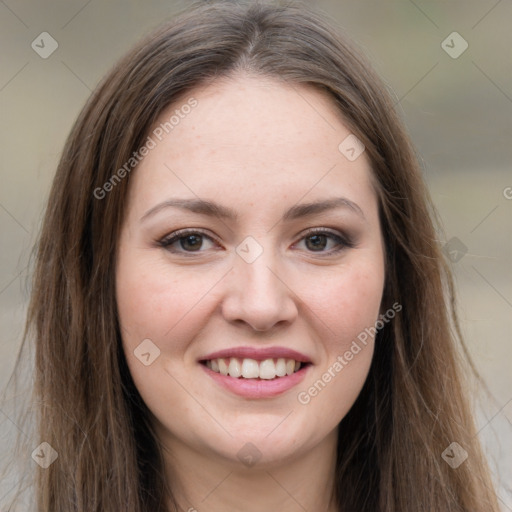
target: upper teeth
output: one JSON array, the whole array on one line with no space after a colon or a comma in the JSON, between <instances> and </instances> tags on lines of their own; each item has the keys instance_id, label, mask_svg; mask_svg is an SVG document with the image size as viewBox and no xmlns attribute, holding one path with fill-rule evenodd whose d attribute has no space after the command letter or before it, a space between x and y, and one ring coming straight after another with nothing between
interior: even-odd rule
<instances>
[{"instance_id":1,"label":"upper teeth","mask_svg":"<svg viewBox=\"0 0 512 512\"><path fill-rule=\"evenodd\" d=\"M255 379L259 378L268 380L292 374L300 368L301 363L292 359L279 358L275 360L270 358L259 362L253 359L247 358L243 359L233 358L219 358L206 361L206 366L212 370L223 375L237 378L242 377L248 379Z\"/></svg>"}]
</instances>

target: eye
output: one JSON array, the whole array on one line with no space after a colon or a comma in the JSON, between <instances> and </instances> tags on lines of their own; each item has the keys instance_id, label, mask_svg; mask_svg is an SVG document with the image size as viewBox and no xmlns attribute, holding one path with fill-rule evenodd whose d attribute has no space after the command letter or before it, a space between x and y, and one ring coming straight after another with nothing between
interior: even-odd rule
<instances>
[{"instance_id":1,"label":"eye","mask_svg":"<svg viewBox=\"0 0 512 512\"><path fill-rule=\"evenodd\" d=\"M295 246L296 247L302 244L308 252L312 252L332 254L342 250L348 247L352 247L355 245L345 236L322 228L318 228L309 231Z\"/></svg>"},{"instance_id":2,"label":"eye","mask_svg":"<svg viewBox=\"0 0 512 512\"><path fill-rule=\"evenodd\" d=\"M218 244L213 238L198 230L184 229L170 234L158 241L158 245L173 253L190 254L203 252L207 250L215 248ZM317 228L308 231L293 247L296 248L304 248L308 252L312 252L326 254L331 254L336 253L348 247L354 247L353 242L346 236L321 228Z\"/></svg>"},{"instance_id":3,"label":"eye","mask_svg":"<svg viewBox=\"0 0 512 512\"><path fill-rule=\"evenodd\" d=\"M171 252L180 253L194 253L202 252L213 247L215 243L213 239L201 231L193 230L180 230L167 236L158 242L160 246L165 248Z\"/></svg>"}]
</instances>

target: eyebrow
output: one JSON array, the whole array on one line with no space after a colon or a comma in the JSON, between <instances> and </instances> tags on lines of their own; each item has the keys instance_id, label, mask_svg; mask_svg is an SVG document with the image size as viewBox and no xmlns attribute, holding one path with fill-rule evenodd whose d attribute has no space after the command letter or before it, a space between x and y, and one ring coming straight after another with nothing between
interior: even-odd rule
<instances>
[{"instance_id":1,"label":"eyebrow","mask_svg":"<svg viewBox=\"0 0 512 512\"><path fill-rule=\"evenodd\" d=\"M232 209L209 200L199 199L169 199L155 206L146 212L140 219L142 221L162 210L170 207L184 209L199 214L234 221L236 221L239 217L236 211ZM365 220L364 213L356 203L343 197L329 199L313 202L294 205L285 212L282 217L281 221L289 221L304 217L315 215L331 210L339 208L345 208L352 211Z\"/></svg>"}]
</instances>

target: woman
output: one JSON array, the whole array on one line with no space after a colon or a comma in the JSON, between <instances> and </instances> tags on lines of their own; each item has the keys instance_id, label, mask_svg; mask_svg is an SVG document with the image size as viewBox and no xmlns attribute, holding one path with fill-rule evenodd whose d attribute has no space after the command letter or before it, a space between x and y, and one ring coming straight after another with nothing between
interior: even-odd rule
<instances>
[{"instance_id":1,"label":"woman","mask_svg":"<svg viewBox=\"0 0 512 512\"><path fill-rule=\"evenodd\" d=\"M40 511L261 511L498 511L496 500L479 447L465 395L458 353L459 338L451 278L437 243L431 205L414 152L387 91L365 61L321 17L302 7L211 2L191 9L144 40L108 74L83 109L67 141L50 196L39 247L28 325L36 341L36 392L40 405L38 429L42 444L32 457L41 459L35 500Z\"/></svg>"}]
</instances>

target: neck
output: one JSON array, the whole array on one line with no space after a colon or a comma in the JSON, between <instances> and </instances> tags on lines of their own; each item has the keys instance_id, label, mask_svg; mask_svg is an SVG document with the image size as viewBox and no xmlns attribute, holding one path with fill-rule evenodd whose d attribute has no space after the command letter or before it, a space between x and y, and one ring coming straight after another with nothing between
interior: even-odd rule
<instances>
[{"instance_id":1,"label":"neck","mask_svg":"<svg viewBox=\"0 0 512 512\"><path fill-rule=\"evenodd\" d=\"M217 459L178 443L175 439L165 443L165 456L166 470L174 497L180 511L189 512L233 512L242 510L246 512L260 512L264 510L278 510L282 512L303 512L307 510L314 510L318 512L337 512L333 496L337 441L337 430L334 430L327 438L310 450L295 456L293 460L260 462L250 468L238 461Z\"/></svg>"}]
</instances>

